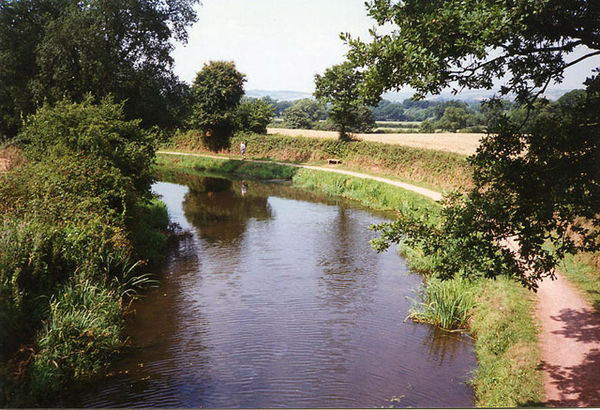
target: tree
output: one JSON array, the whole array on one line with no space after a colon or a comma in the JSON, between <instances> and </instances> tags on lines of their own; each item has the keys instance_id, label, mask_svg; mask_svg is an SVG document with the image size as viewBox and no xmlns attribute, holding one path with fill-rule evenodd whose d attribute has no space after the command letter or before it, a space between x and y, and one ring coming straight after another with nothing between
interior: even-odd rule
<instances>
[{"instance_id":1,"label":"tree","mask_svg":"<svg viewBox=\"0 0 600 410\"><path fill-rule=\"evenodd\" d=\"M169 54L173 48L171 39L186 41L186 28L197 19L193 7L199 0L165 0L160 2L107 0L8 0L0 3L0 134L10 138L17 133L23 119L46 101L52 103L67 97L75 101L82 101L89 92L100 98L110 94L118 101L127 101L124 108L129 119L141 118L144 125L173 126L178 120L179 108L186 93L186 88L171 71L173 60Z\"/></svg>"},{"instance_id":2,"label":"tree","mask_svg":"<svg viewBox=\"0 0 600 410\"><path fill-rule=\"evenodd\" d=\"M424 133L431 133L435 132L435 126L433 121L427 120L423 120L425 121L422 121L419 128L419 132Z\"/></svg>"},{"instance_id":3,"label":"tree","mask_svg":"<svg viewBox=\"0 0 600 410\"><path fill-rule=\"evenodd\" d=\"M436 124L437 128L450 131L455 132L459 129L467 127L467 122L469 118L469 114L462 108L453 106L449 106L444 110L444 114Z\"/></svg>"},{"instance_id":4,"label":"tree","mask_svg":"<svg viewBox=\"0 0 600 410\"><path fill-rule=\"evenodd\" d=\"M306 98L298 100L291 106L287 108L283 111L283 120L286 126L291 128L306 129L311 129L314 123L322 118L326 114L323 105L311 99Z\"/></svg>"},{"instance_id":5,"label":"tree","mask_svg":"<svg viewBox=\"0 0 600 410\"><path fill-rule=\"evenodd\" d=\"M315 74L315 84L316 86L315 97L324 103L330 103L328 118L336 125L340 135L340 139L346 139L348 132L357 132L368 131L372 129L374 125L374 118L371 112L369 116L370 109L359 99L358 86L362 80L362 74L354 69L350 63L347 62L342 64L334 66L326 70L323 75Z\"/></svg>"},{"instance_id":6,"label":"tree","mask_svg":"<svg viewBox=\"0 0 600 410\"><path fill-rule=\"evenodd\" d=\"M192 114L189 122L191 126L200 129L204 132L204 140L211 149L216 150L225 147L236 128L236 110L244 93L243 85L246 80L245 75L236 70L234 62L212 61L204 65L203 69L198 72L191 88L192 99L193 103Z\"/></svg>"},{"instance_id":7,"label":"tree","mask_svg":"<svg viewBox=\"0 0 600 410\"><path fill-rule=\"evenodd\" d=\"M261 134L266 134L267 126L271 121L273 117L274 109L273 105L263 99L246 99L241 102L237 109L237 117L239 129L242 131L248 131Z\"/></svg>"},{"instance_id":8,"label":"tree","mask_svg":"<svg viewBox=\"0 0 600 410\"><path fill-rule=\"evenodd\" d=\"M344 35L351 48L348 58L356 66L364 67L364 81L360 88L366 97L376 98L385 91L409 85L422 97L427 93L436 94L451 84L456 88L492 88L495 79L507 77L501 93L515 92L518 101L530 100L532 92L540 93L552 81L560 82L565 69L586 59L600 54L600 35L597 30L600 19L600 7L597 2L582 0L523 0L516 2L488 0L469 0L458 2L446 2L441 0L393 2L386 0L373 0L368 3L368 13L381 25L387 24L393 27L392 33L381 35L374 31L373 41L369 43ZM564 59L579 46L586 46L583 56L568 61Z\"/></svg>"},{"instance_id":9,"label":"tree","mask_svg":"<svg viewBox=\"0 0 600 410\"><path fill-rule=\"evenodd\" d=\"M368 5L369 14L381 25L391 25L393 29L385 35L375 34L370 44L345 36L351 47L348 57L357 70L362 70L363 80L359 87L363 99L375 100L385 91L411 85L421 97L428 93L437 93L449 85L458 90L465 88L492 88L496 79L505 79L500 94L513 93L525 111L525 118L518 121L502 115L493 122L476 155L470 158L474 171L474 189L448 200L444 213L444 225L439 229L419 224L417 219L406 215L393 227L383 227L383 242L400 240L403 232L412 234L429 255L435 255L441 270L450 275L461 271L461 263L472 274L492 277L504 273L516 276L524 285L536 289L538 279L553 275L558 262L567 253L596 250L600 248L600 132L600 77L588 78L585 96L575 96L567 105L549 105L536 99L551 82L560 82L565 69L600 53L600 6L598 2L579 0L522 0L515 2L470 0L450 2L440 0L392 2L388 0L373 0ZM578 46L584 46L581 57L570 57ZM505 244L517 237L520 245L513 249ZM424 244L427 236L431 245Z\"/></svg>"},{"instance_id":10,"label":"tree","mask_svg":"<svg viewBox=\"0 0 600 410\"><path fill-rule=\"evenodd\" d=\"M405 119L404 113L404 109L402 104L396 103L386 100L382 100L377 106L372 109L374 118L379 121L401 121Z\"/></svg>"}]
</instances>

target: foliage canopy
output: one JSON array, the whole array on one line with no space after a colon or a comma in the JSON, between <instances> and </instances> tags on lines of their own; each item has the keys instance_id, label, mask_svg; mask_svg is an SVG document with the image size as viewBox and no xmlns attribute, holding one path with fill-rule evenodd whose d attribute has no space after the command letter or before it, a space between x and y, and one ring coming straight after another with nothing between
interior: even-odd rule
<instances>
[{"instance_id":1,"label":"foliage canopy","mask_svg":"<svg viewBox=\"0 0 600 410\"><path fill-rule=\"evenodd\" d=\"M90 92L99 99L111 93L118 102L125 101L126 118L142 118L144 126L171 126L177 123L181 107L187 88L171 71L173 60L169 54L173 48L171 40L187 41L186 28L197 19L193 7L199 0L167 0L156 2L137 0L126 1L114 0L8 0L0 2L0 136L11 137L17 133L23 120L46 101L53 103L66 97L79 102Z\"/></svg>"},{"instance_id":2,"label":"foliage canopy","mask_svg":"<svg viewBox=\"0 0 600 410\"><path fill-rule=\"evenodd\" d=\"M515 276L525 285L535 289L539 279L553 274L558 261L567 253L600 249L600 125L600 79L597 75L586 81L587 90L574 93L554 105L537 99L550 83L561 81L565 69L582 61L600 54L600 3L586 0L518 0L514 1L468 0L457 2L372 0L367 5L369 14L381 25L388 24L387 34L379 34L373 29L373 40L369 43L343 35L350 45L349 60L363 77L359 90L364 100L376 102L383 92L409 85L422 97L428 93L438 93L444 88L492 88L496 79L505 80L500 94L512 93L523 106L523 117L501 115L501 102L493 102L487 111L488 135L470 161L474 170L474 189L462 195L454 194L447 199L443 226L429 225L410 215L402 215L396 223L379 227L384 236L375 245L380 248L403 239L420 247L437 262L437 271L447 278L457 273L492 277L505 273ZM584 53L579 57L571 57L578 46ZM519 245L510 247L509 242L516 239Z\"/></svg>"},{"instance_id":3,"label":"foliage canopy","mask_svg":"<svg viewBox=\"0 0 600 410\"><path fill-rule=\"evenodd\" d=\"M366 132L371 130L374 126L375 121L370 109L359 100L358 87L362 79L362 73L355 71L350 63L346 62L327 69L322 75L315 75L315 87L316 85L315 97L324 103L330 103L329 112L329 118L337 127L340 133L340 138L347 138L347 132Z\"/></svg>"}]
</instances>

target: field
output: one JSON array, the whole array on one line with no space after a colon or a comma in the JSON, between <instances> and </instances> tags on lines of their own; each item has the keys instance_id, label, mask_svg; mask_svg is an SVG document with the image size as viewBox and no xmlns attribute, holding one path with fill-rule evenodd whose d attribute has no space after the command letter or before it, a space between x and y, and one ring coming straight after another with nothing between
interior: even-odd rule
<instances>
[{"instance_id":1,"label":"field","mask_svg":"<svg viewBox=\"0 0 600 410\"><path fill-rule=\"evenodd\" d=\"M475 153L481 139L486 134L474 133L432 133L428 134L406 133L401 134L389 133L383 134L355 134L356 138L366 141L377 142L420 148L444 151L458 153L464 155L471 155ZM267 134L277 134L289 136L302 136L312 138L327 138L334 139L338 138L338 133L334 131L326 131L295 129L267 128Z\"/></svg>"}]
</instances>

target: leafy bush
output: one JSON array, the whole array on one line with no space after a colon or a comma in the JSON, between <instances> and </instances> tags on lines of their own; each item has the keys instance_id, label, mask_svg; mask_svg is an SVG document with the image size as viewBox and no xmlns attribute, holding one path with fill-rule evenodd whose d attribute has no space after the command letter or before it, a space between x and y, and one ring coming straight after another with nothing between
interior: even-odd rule
<instances>
[{"instance_id":1,"label":"leafy bush","mask_svg":"<svg viewBox=\"0 0 600 410\"><path fill-rule=\"evenodd\" d=\"M150 171L154 153L152 138L140 128L139 121L124 121L123 104L115 104L107 97L95 105L93 97L89 96L81 103L73 103L67 100L63 100L53 105L46 104L30 117L18 137L21 142L26 144L26 156L35 161L39 161L49 156L80 155L97 159L104 159L121 171L124 177L130 178L138 194L143 195L148 193L152 178Z\"/></svg>"},{"instance_id":2,"label":"leafy bush","mask_svg":"<svg viewBox=\"0 0 600 410\"><path fill-rule=\"evenodd\" d=\"M35 358L28 371L29 383L23 391L36 393L29 405L37 405L71 381L81 380L103 366L120 345L122 301L141 287L152 283L148 275L140 272L139 258L156 260L166 240L164 233L168 220L164 205L150 201L151 164L154 150L150 137L140 131L137 122L122 121L121 106L105 100L96 106L87 98L81 105L63 101L53 107L46 105L29 120L20 136L31 162L0 175L0 315L3 322L1 354L10 354L22 340L35 340Z\"/></svg>"},{"instance_id":3,"label":"leafy bush","mask_svg":"<svg viewBox=\"0 0 600 410\"><path fill-rule=\"evenodd\" d=\"M38 400L45 401L49 396L62 388L65 382L82 380L105 365L109 358L119 351L121 344L121 306L116 294L86 280L81 282L70 282L51 300L49 316L38 338L38 350L30 370L31 390Z\"/></svg>"},{"instance_id":4,"label":"leafy bush","mask_svg":"<svg viewBox=\"0 0 600 410\"><path fill-rule=\"evenodd\" d=\"M293 105L285 109L283 113L283 121L286 127L292 128L307 129L312 128L313 124L325 116L325 109L323 105L311 99L306 98L295 101Z\"/></svg>"}]
</instances>

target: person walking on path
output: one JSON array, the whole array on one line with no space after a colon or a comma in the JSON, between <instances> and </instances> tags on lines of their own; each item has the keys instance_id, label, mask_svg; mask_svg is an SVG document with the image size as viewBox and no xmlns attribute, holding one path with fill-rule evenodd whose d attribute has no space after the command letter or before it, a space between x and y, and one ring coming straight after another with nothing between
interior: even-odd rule
<instances>
[{"instance_id":1,"label":"person walking on path","mask_svg":"<svg viewBox=\"0 0 600 410\"><path fill-rule=\"evenodd\" d=\"M245 159L246 146L245 141L242 141L240 145L240 150L242 158L243 159Z\"/></svg>"}]
</instances>

